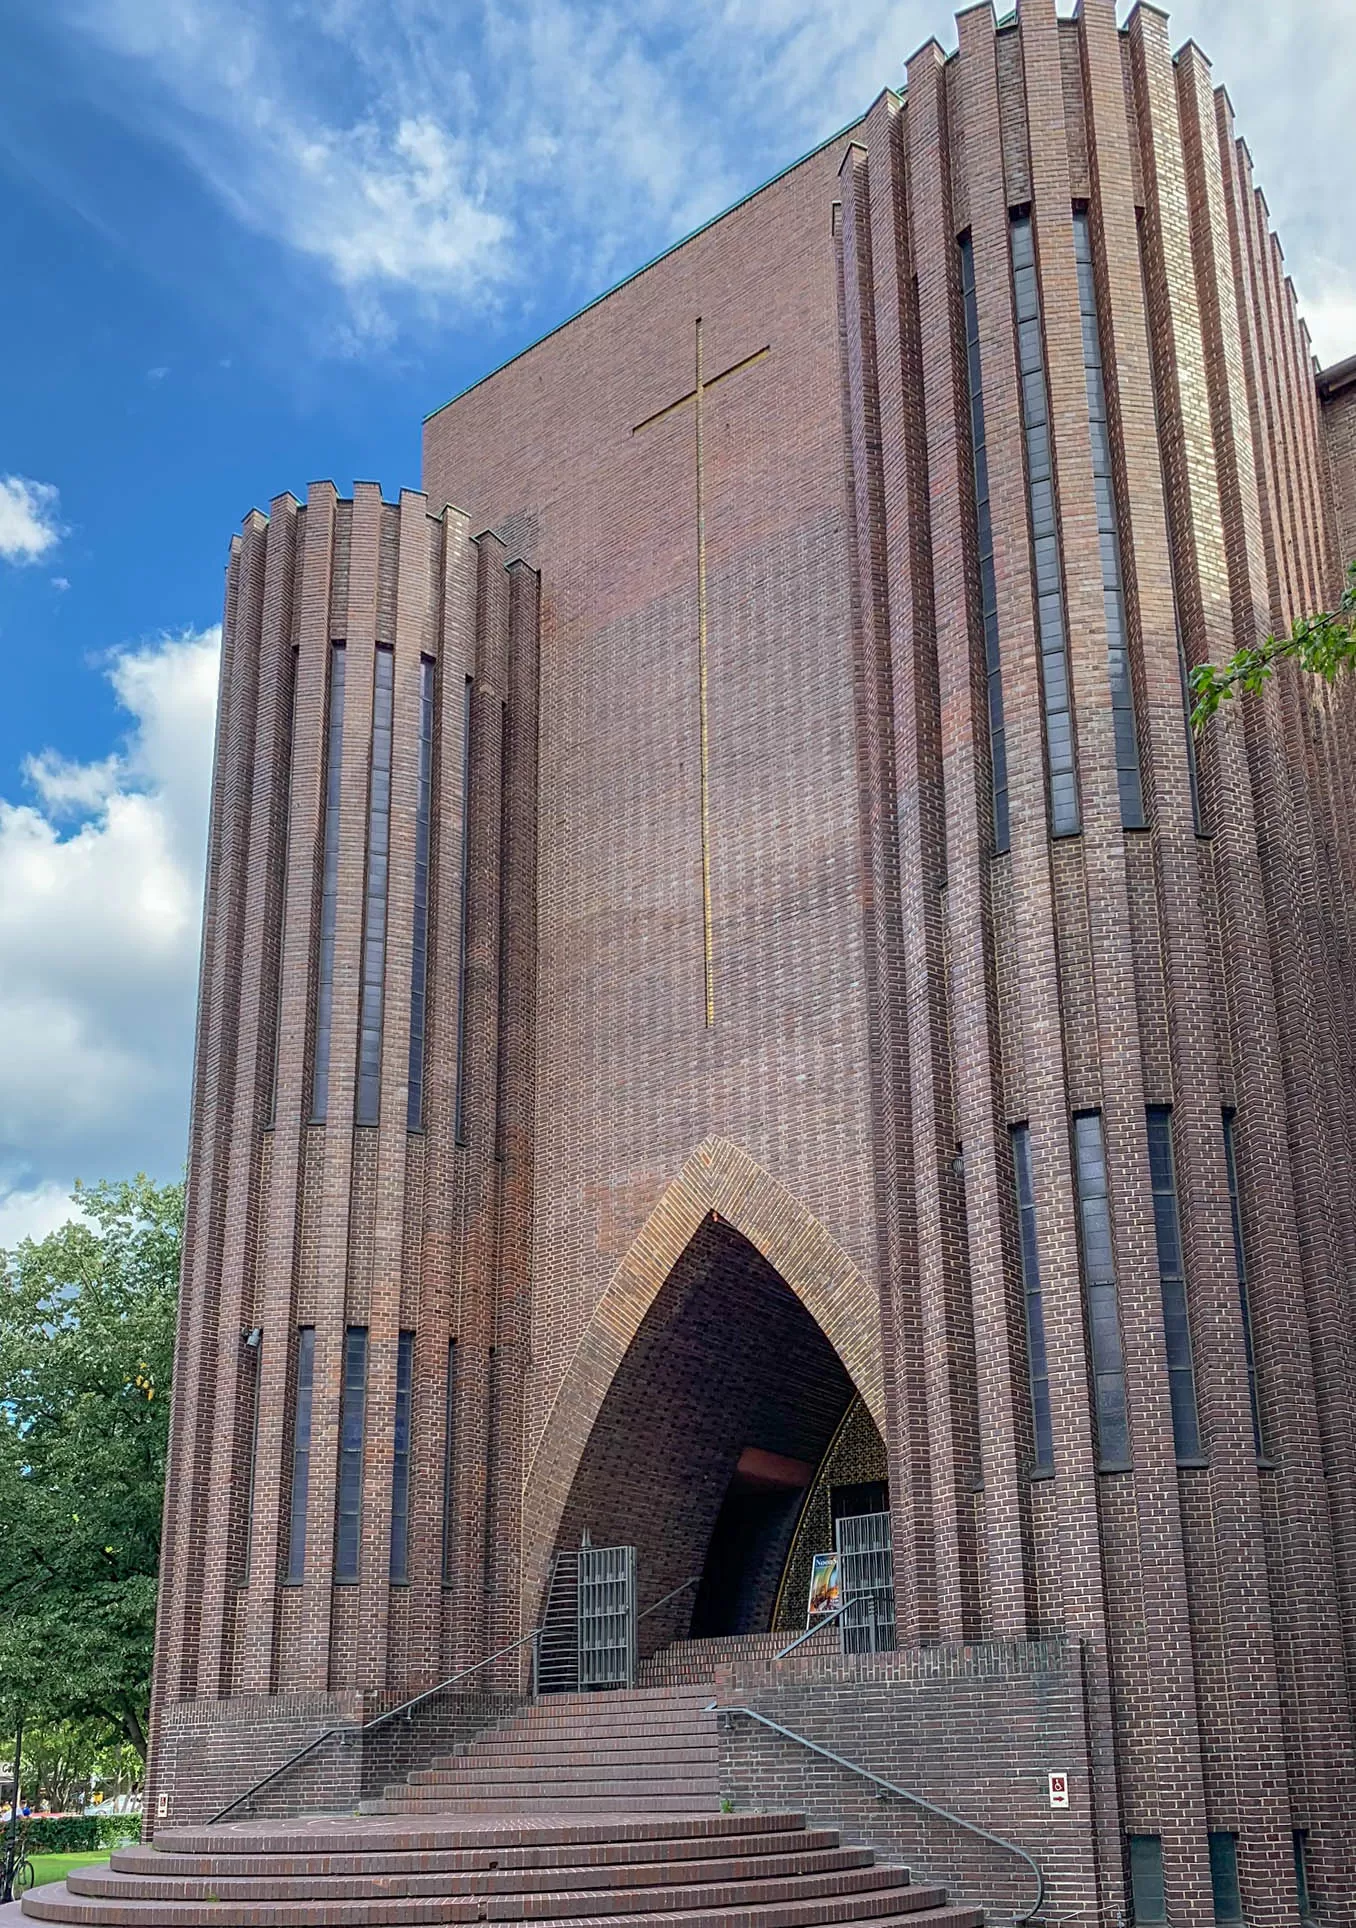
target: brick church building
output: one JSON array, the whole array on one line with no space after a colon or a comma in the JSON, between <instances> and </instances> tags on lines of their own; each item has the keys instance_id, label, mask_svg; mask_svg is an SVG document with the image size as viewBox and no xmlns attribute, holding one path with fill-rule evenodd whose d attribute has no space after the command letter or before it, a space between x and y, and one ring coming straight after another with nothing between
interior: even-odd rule
<instances>
[{"instance_id":1,"label":"brick church building","mask_svg":"<svg viewBox=\"0 0 1356 1928\"><path fill-rule=\"evenodd\" d=\"M591 1687L709 1721L701 1786L632 1765L597 1798L654 1812L804 1808L1009 1911L1026 1894L991 1835L1040 1864L1048 1921L1356 1923L1356 953L1351 691L1286 674L1191 737L1186 673L1335 600L1356 545L1356 361L1318 375L1265 204L1208 59L1145 3L1119 28L1110 0L1024 0L1017 17L962 12L954 54L928 43L857 122L426 420L422 492L317 484L247 517L229 560L148 1816L157 1840L206 1821L313 1740L323 1749L441 1682L463 1729ZM931 1811L862 1794L805 1739L988 1830L974 1854ZM554 1809L587 1814L588 1726ZM511 1811L488 1766L462 1805Z\"/></svg>"}]
</instances>

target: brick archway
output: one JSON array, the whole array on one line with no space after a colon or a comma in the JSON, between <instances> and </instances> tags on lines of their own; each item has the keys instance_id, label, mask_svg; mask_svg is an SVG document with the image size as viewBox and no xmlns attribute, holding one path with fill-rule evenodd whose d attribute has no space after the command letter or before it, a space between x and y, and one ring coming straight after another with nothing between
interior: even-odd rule
<instances>
[{"instance_id":1,"label":"brick archway","mask_svg":"<svg viewBox=\"0 0 1356 1928\"><path fill-rule=\"evenodd\" d=\"M678 1261L705 1222L715 1216L750 1243L801 1302L830 1343L884 1438L885 1416L877 1292L850 1257L800 1201L735 1143L710 1137L697 1148L656 1205L612 1277L585 1330L554 1401L527 1475L525 1520L525 1605L530 1612L541 1596L550 1557L595 1421L644 1319Z\"/></svg>"}]
</instances>

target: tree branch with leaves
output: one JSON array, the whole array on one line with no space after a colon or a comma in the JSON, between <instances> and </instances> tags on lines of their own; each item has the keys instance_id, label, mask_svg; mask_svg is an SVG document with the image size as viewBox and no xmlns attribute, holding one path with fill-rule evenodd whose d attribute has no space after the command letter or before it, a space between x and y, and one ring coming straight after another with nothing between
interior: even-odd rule
<instances>
[{"instance_id":1,"label":"tree branch with leaves","mask_svg":"<svg viewBox=\"0 0 1356 1928\"><path fill-rule=\"evenodd\" d=\"M1189 682L1192 701L1191 724L1198 734L1224 703L1238 693L1255 694L1273 677L1277 664L1288 660L1331 685L1341 672L1356 664L1356 559L1348 567L1345 585L1336 611L1324 611L1310 617L1296 619L1288 636L1267 635L1261 642L1245 646L1223 665L1201 664L1191 670Z\"/></svg>"},{"instance_id":2,"label":"tree branch with leaves","mask_svg":"<svg viewBox=\"0 0 1356 1928\"><path fill-rule=\"evenodd\" d=\"M99 1721L144 1758L183 1215L183 1185L158 1186L145 1178L77 1190L84 1217L0 1256L0 1693L19 1710L49 1723Z\"/></svg>"}]
</instances>

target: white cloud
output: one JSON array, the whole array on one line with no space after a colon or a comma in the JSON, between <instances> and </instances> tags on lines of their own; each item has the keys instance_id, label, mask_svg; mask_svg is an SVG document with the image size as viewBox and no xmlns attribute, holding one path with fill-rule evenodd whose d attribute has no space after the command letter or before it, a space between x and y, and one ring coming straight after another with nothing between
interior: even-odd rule
<instances>
[{"instance_id":1,"label":"white cloud","mask_svg":"<svg viewBox=\"0 0 1356 1928\"><path fill-rule=\"evenodd\" d=\"M0 1215L43 1215L74 1177L124 1176L142 1168L169 1178L181 1168L186 1140L202 880L220 631L211 629L116 653L106 672L131 723L124 746L106 758L80 764L47 749L26 763L31 800L0 800Z\"/></svg>"},{"instance_id":2,"label":"white cloud","mask_svg":"<svg viewBox=\"0 0 1356 1928\"><path fill-rule=\"evenodd\" d=\"M72 1198L70 1186L50 1180L27 1188L0 1190L0 1251L11 1251L27 1238L39 1240L70 1220L81 1219L84 1215Z\"/></svg>"},{"instance_id":3,"label":"white cloud","mask_svg":"<svg viewBox=\"0 0 1356 1928\"><path fill-rule=\"evenodd\" d=\"M900 85L906 58L930 35L954 41L951 0L867 0L826 8L820 0L652 0L624 7L599 0L356 0L56 0L102 54L100 89L177 148L242 222L320 265L347 299L350 335L393 334L409 304L428 313L503 297L530 313L542 284L585 298L862 111L885 84ZM1313 129L1345 127L1356 79L1349 0L1314 0L1304 9L1278 8L1269 0L1180 0L1170 19L1175 43L1194 35L1229 88L1287 248L1321 357L1353 352L1349 307L1332 299L1328 263L1345 261L1356 152L1350 141L1315 139Z\"/></svg>"},{"instance_id":4,"label":"white cloud","mask_svg":"<svg viewBox=\"0 0 1356 1928\"><path fill-rule=\"evenodd\" d=\"M65 532L59 520L59 491L54 485L11 474L0 477L0 558L13 563L26 564L38 561L55 547Z\"/></svg>"}]
</instances>

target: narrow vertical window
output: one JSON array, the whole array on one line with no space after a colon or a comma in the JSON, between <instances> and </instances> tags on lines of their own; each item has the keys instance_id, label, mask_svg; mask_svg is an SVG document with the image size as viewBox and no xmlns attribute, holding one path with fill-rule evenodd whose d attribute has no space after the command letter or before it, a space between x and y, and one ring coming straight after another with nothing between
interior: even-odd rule
<instances>
[{"instance_id":1,"label":"narrow vertical window","mask_svg":"<svg viewBox=\"0 0 1356 1928\"><path fill-rule=\"evenodd\" d=\"M1172 1136L1172 1115L1169 1107L1148 1107L1147 1114L1148 1151L1176 1457L1180 1462L1195 1463L1201 1459L1201 1444L1191 1347L1188 1303L1180 1230Z\"/></svg>"},{"instance_id":2,"label":"narrow vertical window","mask_svg":"<svg viewBox=\"0 0 1356 1928\"><path fill-rule=\"evenodd\" d=\"M398 1338L394 1434L390 1564L390 1579L396 1583L406 1583L409 1577L408 1566L412 1376L415 1336L414 1331L402 1330Z\"/></svg>"},{"instance_id":3,"label":"narrow vertical window","mask_svg":"<svg viewBox=\"0 0 1356 1928\"><path fill-rule=\"evenodd\" d=\"M341 1407L334 1578L337 1583L350 1583L359 1580L362 1479L368 1334L366 1328L349 1327L345 1335Z\"/></svg>"},{"instance_id":4,"label":"narrow vertical window","mask_svg":"<svg viewBox=\"0 0 1356 1928\"><path fill-rule=\"evenodd\" d=\"M444 1586L451 1585L455 1576L454 1527L455 1519L455 1413L457 1342L454 1338L449 1340L448 1351L445 1408L445 1438L442 1537L442 1577Z\"/></svg>"},{"instance_id":5,"label":"narrow vertical window","mask_svg":"<svg viewBox=\"0 0 1356 1928\"><path fill-rule=\"evenodd\" d=\"M312 1112L313 1121L323 1122L327 1114L335 939L338 892L339 845L346 654L343 642L331 644L323 843L321 912L315 1017Z\"/></svg>"},{"instance_id":6,"label":"narrow vertical window","mask_svg":"<svg viewBox=\"0 0 1356 1928\"><path fill-rule=\"evenodd\" d=\"M407 1129L419 1130L423 1123L423 1093L427 1003L428 915L434 713L434 661L423 656L420 666L419 747L415 850L408 1077L407 1084Z\"/></svg>"},{"instance_id":7,"label":"narrow vertical window","mask_svg":"<svg viewBox=\"0 0 1356 1928\"><path fill-rule=\"evenodd\" d=\"M1026 1338L1032 1414L1034 1449L1033 1472L1044 1475L1053 1472L1053 1449L1048 1364L1042 1300L1028 1126L1024 1124L1012 1128L1011 1139L1015 1179L1026 1318Z\"/></svg>"},{"instance_id":8,"label":"narrow vertical window","mask_svg":"<svg viewBox=\"0 0 1356 1928\"><path fill-rule=\"evenodd\" d=\"M1130 1457L1124 1363L1119 1329L1109 1190L1101 1114L1095 1112L1078 1115L1074 1121L1076 1163L1088 1323L1093 1370L1100 1470L1128 1470Z\"/></svg>"},{"instance_id":9,"label":"narrow vertical window","mask_svg":"<svg viewBox=\"0 0 1356 1928\"><path fill-rule=\"evenodd\" d=\"M247 1366L251 1417L247 1495L243 1542L240 1557L239 1586L246 1587L250 1584L253 1526L254 1522L259 1420L259 1397L262 1368L261 1333L256 1330L245 1338L244 1347L248 1355Z\"/></svg>"},{"instance_id":10,"label":"narrow vertical window","mask_svg":"<svg viewBox=\"0 0 1356 1928\"><path fill-rule=\"evenodd\" d=\"M1233 1832L1212 1831L1207 1835L1211 1873L1214 1921L1221 1924L1241 1923L1242 1915L1238 1872L1237 1837Z\"/></svg>"},{"instance_id":11,"label":"narrow vertical window","mask_svg":"<svg viewBox=\"0 0 1356 1928\"><path fill-rule=\"evenodd\" d=\"M1080 826L1061 563L1059 554L1048 399L1033 228L1029 214L1013 218L1010 234L1028 489L1044 699L1051 827L1055 836L1075 834Z\"/></svg>"},{"instance_id":12,"label":"narrow vertical window","mask_svg":"<svg viewBox=\"0 0 1356 1928\"><path fill-rule=\"evenodd\" d=\"M379 1121L388 875L394 666L393 650L383 645L376 649L368 816L367 873L364 915L356 1121L359 1125L375 1125Z\"/></svg>"},{"instance_id":13,"label":"narrow vertical window","mask_svg":"<svg viewBox=\"0 0 1356 1928\"><path fill-rule=\"evenodd\" d=\"M1136 1924L1163 1923L1167 1921L1165 1898L1161 1837L1154 1835L1130 1835L1127 1840L1133 1920Z\"/></svg>"},{"instance_id":14,"label":"narrow vertical window","mask_svg":"<svg viewBox=\"0 0 1356 1928\"><path fill-rule=\"evenodd\" d=\"M992 792L992 818L995 851L1009 850L1009 803L993 545L972 238L967 232L960 240L962 294L967 351L967 370L973 464L973 477L981 602L984 637Z\"/></svg>"},{"instance_id":15,"label":"narrow vertical window","mask_svg":"<svg viewBox=\"0 0 1356 1928\"><path fill-rule=\"evenodd\" d=\"M1308 1872L1308 1830L1303 1828L1292 1829L1292 1842L1295 1878L1296 1897L1299 1917L1302 1924L1309 1924L1314 1919Z\"/></svg>"},{"instance_id":16,"label":"narrow vertical window","mask_svg":"<svg viewBox=\"0 0 1356 1928\"><path fill-rule=\"evenodd\" d=\"M455 1141L465 1145L465 1068L467 976L470 914L470 830L473 679L468 676L465 683L463 734L461 868L461 911L459 944L457 1003L457 1061L455 1103Z\"/></svg>"},{"instance_id":17,"label":"narrow vertical window","mask_svg":"<svg viewBox=\"0 0 1356 1928\"><path fill-rule=\"evenodd\" d=\"M1223 1134L1237 1279L1242 1320L1243 1338L1255 1450L1259 1459L1265 1456L1256 1368L1253 1330L1235 1151L1235 1113L1227 1109L1223 1114Z\"/></svg>"},{"instance_id":18,"label":"narrow vertical window","mask_svg":"<svg viewBox=\"0 0 1356 1928\"><path fill-rule=\"evenodd\" d=\"M304 1578L311 1438L315 1331L313 1327L302 1327L298 1331L293 1422L292 1464L287 1571L288 1583L300 1583Z\"/></svg>"},{"instance_id":19,"label":"narrow vertical window","mask_svg":"<svg viewBox=\"0 0 1356 1928\"><path fill-rule=\"evenodd\" d=\"M1073 221L1095 498L1100 548L1121 824L1126 828L1143 828L1145 821L1129 652L1119 527L1116 507L1089 216L1085 210L1075 210Z\"/></svg>"},{"instance_id":20,"label":"narrow vertical window","mask_svg":"<svg viewBox=\"0 0 1356 1928\"><path fill-rule=\"evenodd\" d=\"M283 964L283 932L286 922L286 880L289 874L291 853L290 812L292 798L296 711L299 677L299 645L293 644L289 658L290 689L287 701L287 736L283 756L284 777L280 802L282 833L282 856L279 892L278 933L274 958L275 981L273 1005L274 1033L272 1043L268 1121L270 1129L276 1121L282 1028Z\"/></svg>"},{"instance_id":21,"label":"narrow vertical window","mask_svg":"<svg viewBox=\"0 0 1356 1928\"><path fill-rule=\"evenodd\" d=\"M1167 553L1174 614L1181 692L1185 752L1194 828L1197 835L1206 835L1201 800L1195 739L1190 721L1191 707L1188 677L1189 670L1182 628L1174 542L1170 526ZM1152 387L1156 444L1165 503L1170 503L1166 472L1163 461L1163 438L1159 412L1160 350L1157 329L1150 324L1148 335L1153 378ZM1141 211L1136 214L1142 291L1146 316L1151 316L1149 292L1150 285L1145 258L1143 215Z\"/></svg>"}]
</instances>

